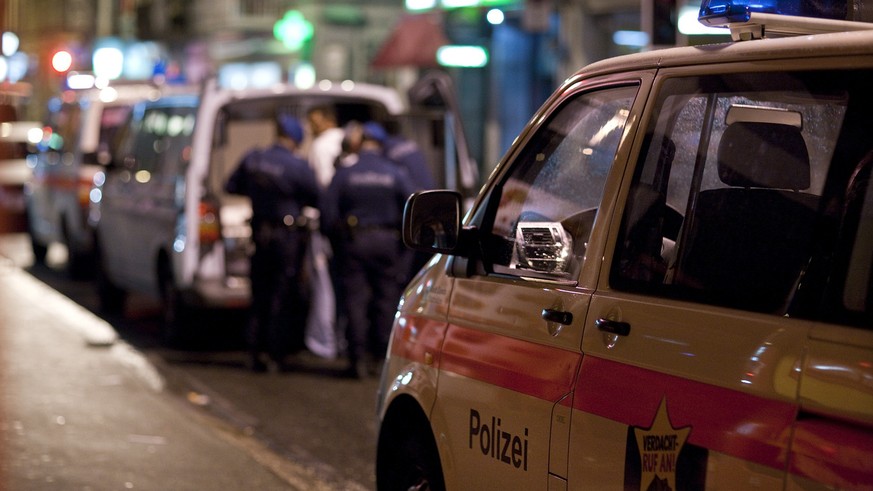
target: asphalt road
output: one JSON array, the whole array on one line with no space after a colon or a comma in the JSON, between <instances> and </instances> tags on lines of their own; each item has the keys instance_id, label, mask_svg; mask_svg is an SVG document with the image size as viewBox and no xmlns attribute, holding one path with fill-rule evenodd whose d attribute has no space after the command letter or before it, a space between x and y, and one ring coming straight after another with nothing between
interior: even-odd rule
<instances>
[{"instance_id":1,"label":"asphalt road","mask_svg":"<svg viewBox=\"0 0 873 491\"><path fill-rule=\"evenodd\" d=\"M352 490L375 489L374 469L376 432L375 410L377 379L352 380L341 378L342 360L325 360L306 352L288 359L290 370L279 373L256 374L244 368L245 354L242 338L243 315L231 312L208 312L193 321L197 336L183 349L169 349L160 343L160 304L154 299L131 295L124 316L105 318L124 341L143 354L165 380L166 388L187 404L193 405L257 440L279 457L315 470L319 479L335 489ZM51 248L47 266L33 266L27 236L23 234L0 235L5 254L27 272L92 312L97 312L97 298L91 282L70 280L64 271L65 253L61 246Z\"/></svg>"}]
</instances>

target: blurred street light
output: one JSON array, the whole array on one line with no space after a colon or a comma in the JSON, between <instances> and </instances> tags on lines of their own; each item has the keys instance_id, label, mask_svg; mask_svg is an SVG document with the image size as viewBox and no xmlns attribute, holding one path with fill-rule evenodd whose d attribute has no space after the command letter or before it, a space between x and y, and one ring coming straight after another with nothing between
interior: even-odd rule
<instances>
[{"instance_id":1,"label":"blurred street light","mask_svg":"<svg viewBox=\"0 0 873 491\"><path fill-rule=\"evenodd\" d=\"M73 61L73 58L70 52L65 50L57 50L53 55L51 61L52 68L59 73L64 73L71 69Z\"/></svg>"}]
</instances>

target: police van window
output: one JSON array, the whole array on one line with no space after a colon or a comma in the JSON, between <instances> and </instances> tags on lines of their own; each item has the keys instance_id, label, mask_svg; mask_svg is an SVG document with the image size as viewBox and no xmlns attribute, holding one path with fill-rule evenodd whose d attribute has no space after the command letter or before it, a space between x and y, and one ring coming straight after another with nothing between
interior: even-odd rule
<instances>
[{"instance_id":1,"label":"police van window","mask_svg":"<svg viewBox=\"0 0 873 491\"><path fill-rule=\"evenodd\" d=\"M138 130L133 143L133 154L136 158L131 169L134 174L134 180L140 183L150 182L157 174L168 175L179 172L186 161L186 154L185 149L190 143L194 125L194 109L190 107L159 107L148 109L137 126Z\"/></svg>"},{"instance_id":2,"label":"police van window","mask_svg":"<svg viewBox=\"0 0 873 491\"><path fill-rule=\"evenodd\" d=\"M165 131L162 136L162 141L159 147L161 151L158 172L168 176L172 176L183 173L190 157L190 150L195 120L196 108L189 106L166 108L166 124Z\"/></svg>"},{"instance_id":3,"label":"police van window","mask_svg":"<svg viewBox=\"0 0 873 491\"><path fill-rule=\"evenodd\" d=\"M98 162L106 165L111 157L111 151L117 140L122 134L124 126L129 120L132 108L130 105L104 106L101 117L98 146L96 150Z\"/></svg>"},{"instance_id":4,"label":"police van window","mask_svg":"<svg viewBox=\"0 0 873 491\"><path fill-rule=\"evenodd\" d=\"M160 156L163 150L161 146L161 134L164 130L167 118L162 109L158 108L151 108L146 110L142 118L137 125L132 146L132 154L133 160L126 162L130 169L136 182L143 183L150 181Z\"/></svg>"},{"instance_id":5,"label":"police van window","mask_svg":"<svg viewBox=\"0 0 873 491\"><path fill-rule=\"evenodd\" d=\"M596 91L579 95L561 107L539 130L495 192L499 192L499 201L484 254L486 261L496 273L574 281L577 277L597 208L602 198L604 182L611 166L632 104L637 91L637 85Z\"/></svg>"},{"instance_id":6,"label":"police van window","mask_svg":"<svg viewBox=\"0 0 873 491\"><path fill-rule=\"evenodd\" d=\"M658 101L653 129L647 134L625 212L610 277L611 286L620 290L637 291L754 311L786 314L814 250L816 226L830 166L835 155L851 97L834 74L809 72L726 75L665 80Z\"/></svg>"}]
</instances>

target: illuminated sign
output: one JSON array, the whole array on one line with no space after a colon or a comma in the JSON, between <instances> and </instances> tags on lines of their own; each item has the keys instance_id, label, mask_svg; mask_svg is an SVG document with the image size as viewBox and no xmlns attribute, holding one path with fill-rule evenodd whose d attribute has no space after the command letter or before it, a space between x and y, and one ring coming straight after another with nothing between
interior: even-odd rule
<instances>
[{"instance_id":1,"label":"illuminated sign","mask_svg":"<svg viewBox=\"0 0 873 491\"><path fill-rule=\"evenodd\" d=\"M273 29L274 37L282 42L291 51L300 51L304 46L314 35L315 30L312 23L305 18L302 13L296 10L288 10L283 18L276 22Z\"/></svg>"},{"instance_id":2,"label":"illuminated sign","mask_svg":"<svg viewBox=\"0 0 873 491\"><path fill-rule=\"evenodd\" d=\"M438 8L445 9L451 9L465 7L500 7L511 6L520 4L519 0L405 0L405 9L411 11L418 11L429 10Z\"/></svg>"},{"instance_id":3,"label":"illuminated sign","mask_svg":"<svg viewBox=\"0 0 873 491\"><path fill-rule=\"evenodd\" d=\"M480 46L445 45L439 48L436 54L438 63L443 66L450 67L479 68L487 65L489 56L487 50Z\"/></svg>"}]
</instances>

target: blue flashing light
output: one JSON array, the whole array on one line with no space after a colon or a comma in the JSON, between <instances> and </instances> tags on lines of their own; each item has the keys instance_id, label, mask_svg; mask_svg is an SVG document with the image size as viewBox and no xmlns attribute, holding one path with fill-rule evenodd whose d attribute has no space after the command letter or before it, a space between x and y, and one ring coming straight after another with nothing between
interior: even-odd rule
<instances>
[{"instance_id":1,"label":"blue flashing light","mask_svg":"<svg viewBox=\"0 0 873 491\"><path fill-rule=\"evenodd\" d=\"M738 23L749 22L753 13L774 14L809 17L824 19L846 20L848 15L848 6L846 1L810 2L799 0L702 0L698 18L701 23L711 26L722 26L732 23Z\"/></svg>"}]
</instances>

